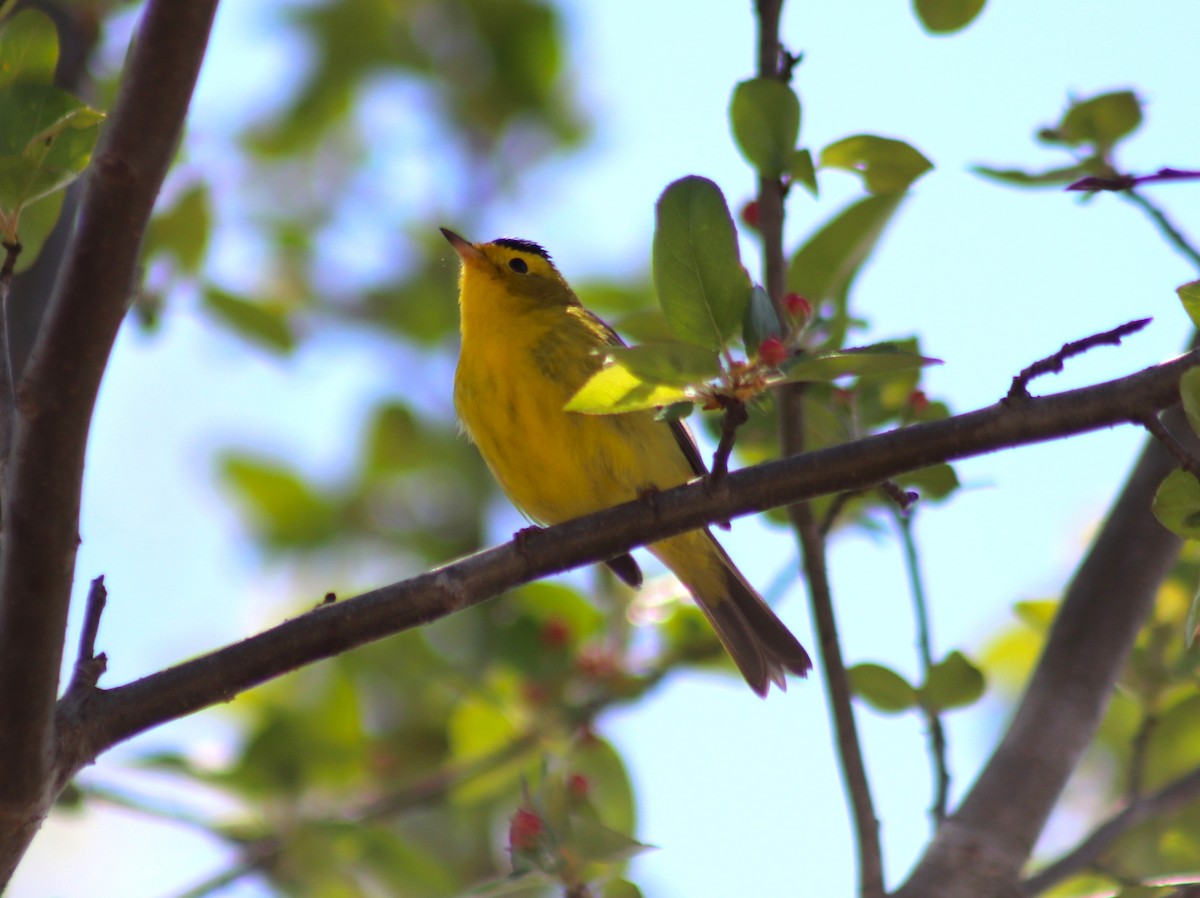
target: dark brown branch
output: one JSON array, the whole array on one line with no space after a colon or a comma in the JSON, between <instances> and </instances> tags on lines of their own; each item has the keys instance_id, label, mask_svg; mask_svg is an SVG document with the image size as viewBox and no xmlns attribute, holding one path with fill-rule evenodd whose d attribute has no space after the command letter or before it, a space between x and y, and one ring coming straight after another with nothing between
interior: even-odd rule
<instances>
[{"instance_id":1,"label":"dark brown branch","mask_svg":"<svg viewBox=\"0 0 1200 898\"><path fill-rule=\"evenodd\" d=\"M0 558L0 884L6 882L55 794L55 698L75 562L84 453L99 383L131 293L140 243L157 193L176 148L216 6L216 0L185 3L152 0L145 7L117 100L103 131L86 178L77 227L27 366L16 387L17 417L3 503L4 543Z\"/></svg>"},{"instance_id":2,"label":"dark brown branch","mask_svg":"<svg viewBox=\"0 0 1200 898\"><path fill-rule=\"evenodd\" d=\"M659 493L653 507L639 500L527 535L520 547L513 541L411 579L347 600L321 606L259 635L115 689L97 691L82 709L72 756L62 762L66 776L104 750L147 729L215 704L300 666L422 624L483 601L523 583L608 558L641 544L728 518L734 518L836 492L858 489L930 465L1132 422L1146 411L1176 402L1179 376L1200 361L1200 350L1127 377L1088 388L1036 398L1015 409L998 404L949 419L915 425L845 444L732 472L719 492L711 495L701 481Z\"/></svg>"},{"instance_id":3,"label":"dark brown branch","mask_svg":"<svg viewBox=\"0 0 1200 898\"><path fill-rule=\"evenodd\" d=\"M1037 377L1050 373L1058 373L1062 371L1066 360L1102 345L1119 345L1122 338L1143 329L1153 319L1145 318L1126 323L1106 332L1064 344L1060 350L1052 355L1038 361L1024 369L1014 379L1005 401L1013 402L1028 398L1028 384Z\"/></svg>"},{"instance_id":4,"label":"dark brown branch","mask_svg":"<svg viewBox=\"0 0 1200 898\"><path fill-rule=\"evenodd\" d=\"M1154 183L1196 180L1200 179L1200 171L1183 170L1164 168L1151 175L1137 176L1126 174L1121 174L1111 177L1088 176L1073 183L1064 188L1069 191L1095 192L1104 191L1126 191L1138 185Z\"/></svg>"},{"instance_id":5,"label":"dark brown branch","mask_svg":"<svg viewBox=\"0 0 1200 898\"><path fill-rule=\"evenodd\" d=\"M107 592L102 575L92 580L85 608L85 614L80 638L79 651L75 665L72 679L63 697L63 703L84 701L96 684L106 668L106 656L102 653L96 656L95 647L100 621L107 599Z\"/></svg>"},{"instance_id":6,"label":"dark brown branch","mask_svg":"<svg viewBox=\"0 0 1200 898\"><path fill-rule=\"evenodd\" d=\"M744 401L729 397L720 397L724 409L721 422L721 436L714 454L712 468L709 478L710 486L716 487L728 472L728 463L735 443L737 430L749 420Z\"/></svg>"},{"instance_id":7,"label":"dark brown branch","mask_svg":"<svg viewBox=\"0 0 1200 898\"><path fill-rule=\"evenodd\" d=\"M1126 662L1140 626L1152 607L1159 586L1174 562L1182 541L1154 521L1149 510L1152 496L1175 462L1158 444L1150 441L1066 592L1038 664L1010 726L961 806L942 827L896 898L990 898L1012 894L1044 823L1101 721L1118 674Z\"/></svg>"},{"instance_id":8,"label":"dark brown branch","mask_svg":"<svg viewBox=\"0 0 1200 898\"><path fill-rule=\"evenodd\" d=\"M1200 798L1200 767L1168 784L1151 795L1132 802L1094 830L1064 856L1025 881L1022 885L1023 895L1034 895L1046 890L1070 876L1095 864L1110 845L1125 832L1147 819L1163 817L1178 811Z\"/></svg>"}]
</instances>

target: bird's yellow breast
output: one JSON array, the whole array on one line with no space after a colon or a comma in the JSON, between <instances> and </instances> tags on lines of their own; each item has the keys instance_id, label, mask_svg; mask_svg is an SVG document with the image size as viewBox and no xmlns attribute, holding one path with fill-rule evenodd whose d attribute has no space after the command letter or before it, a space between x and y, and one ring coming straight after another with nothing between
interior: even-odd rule
<instances>
[{"instance_id":1,"label":"bird's yellow breast","mask_svg":"<svg viewBox=\"0 0 1200 898\"><path fill-rule=\"evenodd\" d=\"M602 327L578 306L530 307L514 306L502 298L487 307L463 307L463 342L455 382L455 403L461 422L512 502L537 523L551 524L636 498L647 487L668 488L685 482L692 473L670 429L647 412L597 417L562 410L564 405L602 363L606 342ZM472 299L487 299L485 291L471 290Z\"/></svg>"}]
</instances>

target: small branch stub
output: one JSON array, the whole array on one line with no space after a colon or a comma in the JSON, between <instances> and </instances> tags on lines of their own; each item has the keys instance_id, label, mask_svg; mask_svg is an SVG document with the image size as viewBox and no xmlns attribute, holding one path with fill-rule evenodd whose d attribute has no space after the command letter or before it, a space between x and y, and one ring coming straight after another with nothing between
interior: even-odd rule
<instances>
[{"instance_id":1,"label":"small branch stub","mask_svg":"<svg viewBox=\"0 0 1200 898\"><path fill-rule=\"evenodd\" d=\"M1065 344L1059 351L1034 363L1023 370L1013 380L1011 388L1002 402L1008 404L1030 399L1028 385L1034 379L1045 374L1061 372L1067 359L1084 353L1095 347L1103 345L1119 345L1123 338L1142 329L1151 322L1152 318L1144 318L1129 322L1107 331Z\"/></svg>"}]
</instances>

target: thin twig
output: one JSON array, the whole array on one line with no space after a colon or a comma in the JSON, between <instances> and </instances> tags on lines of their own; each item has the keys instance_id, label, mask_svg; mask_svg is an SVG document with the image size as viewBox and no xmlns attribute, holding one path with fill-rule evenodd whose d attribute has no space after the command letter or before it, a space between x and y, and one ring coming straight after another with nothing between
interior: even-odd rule
<instances>
[{"instance_id":1,"label":"thin twig","mask_svg":"<svg viewBox=\"0 0 1200 898\"><path fill-rule=\"evenodd\" d=\"M1127 189L1121 194L1144 211L1167 240L1178 252L1187 258L1196 269L1200 272L1200 252L1174 224L1163 210L1135 189ZM1193 176L1197 173L1186 173Z\"/></svg>"},{"instance_id":2,"label":"thin twig","mask_svg":"<svg viewBox=\"0 0 1200 898\"><path fill-rule=\"evenodd\" d=\"M1196 180L1200 179L1200 171L1181 170L1170 168L1164 168L1151 175L1136 176L1128 174L1118 174L1111 177L1089 176L1068 185L1065 189L1069 191L1094 192L1129 192L1134 186L1165 182Z\"/></svg>"},{"instance_id":3,"label":"thin twig","mask_svg":"<svg viewBox=\"0 0 1200 898\"><path fill-rule=\"evenodd\" d=\"M927 683L934 665L930 618L916 544L913 534L913 515L903 510L896 510L894 516L900 532L917 630L917 643L922 672L922 681ZM946 818L950 781L947 759L947 742L940 714L934 709L924 709L927 724L934 781L934 796L931 812L936 826L940 826Z\"/></svg>"},{"instance_id":4,"label":"thin twig","mask_svg":"<svg viewBox=\"0 0 1200 898\"><path fill-rule=\"evenodd\" d=\"M95 648L101 617L107 601L107 592L104 582L104 577L101 575L92 580L85 606L85 613L73 675L64 697L80 701L95 687L101 675L106 669L107 659L105 654L96 655Z\"/></svg>"},{"instance_id":5,"label":"thin twig","mask_svg":"<svg viewBox=\"0 0 1200 898\"><path fill-rule=\"evenodd\" d=\"M1200 766L1171 782L1151 795L1130 803L1094 830L1061 858L1022 882L1021 890L1024 895L1035 895L1048 889L1075 873L1093 866L1112 843L1131 828L1150 818L1160 818L1178 811L1200 798Z\"/></svg>"},{"instance_id":6,"label":"thin twig","mask_svg":"<svg viewBox=\"0 0 1200 898\"><path fill-rule=\"evenodd\" d=\"M1028 384L1034 379L1045 374L1061 372L1067 359L1081 354L1101 345L1119 345L1123 338L1144 328L1153 319L1145 318L1129 322L1107 331L1065 344L1055 353L1034 363L1023 370L1014 378L1010 389L1003 402L1011 403L1029 399Z\"/></svg>"},{"instance_id":7,"label":"thin twig","mask_svg":"<svg viewBox=\"0 0 1200 898\"><path fill-rule=\"evenodd\" d=\"M1126 790L1126 800L1131 804L1142 798L1148 751L1151 740L1159 722L1159 716L1155 711L1149 710L1144 713L1131 744L1131 753Z\"/></svg>"},{"instance_id":8,"label":"thin twig","mask_svg":"<svg viewBox=\"0 0 1200 898\"><path fill-rule=\"evenodd\" d=\"M744 402L735 398L723 397L720 400L724 410L721 422L721 436L713 457L712 469L708 479L711 486L716 487L728 473L728 463L735 443L737 430L748 421L749 416Z\"/></svg>"},{"instance_id":9,"label":"thin twig","mask_svg":"<svg viewBox=\"0 0 1200 898\"><path fill-rule=\"evenodd\" d=\"M1139 419L1139 423L1174 456L1182 468L1200 480L1200 461L1177 440L1164 425L1157 415L1148 414Z\"/></svg>"},{"instance_id":10,"label":"thin twig","mask_svg":"<svg viewBox=\"0 0 1200 898\"><path fill-rule=\"evenodd\" d=\"M15 382L9 331L9 301L11 285L17 259L22 249L20 242L1 241L0 245L5 251L5 257L0 269L0 353L2 357L0 361L0 495L2 495L7 478L8 459L11 451L16 412Z\"/></svg>"}]
</instances>

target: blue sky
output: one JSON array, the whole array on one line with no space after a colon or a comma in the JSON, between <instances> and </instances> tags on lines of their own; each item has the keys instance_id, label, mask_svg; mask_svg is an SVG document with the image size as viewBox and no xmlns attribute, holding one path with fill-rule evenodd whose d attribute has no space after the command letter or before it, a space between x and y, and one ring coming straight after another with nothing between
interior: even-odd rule
<instances>
[{"instance_id":1,"label":"blue sky","mask_svg":"<svg viewBox=\"0 0 1200 898\"><path fill-rule=\"evenodd\" d=\"M856 302L879 338L920 332L925 351L947 362L928 374L928 390L961 412L996 401L1019 369L1071 340L1150 314L1156 321L1122 347L1097 350L1035 386L1047 392L1129 373L1178 352L1187 329L1172 288L1195 276L1132 207L1108 196L1086 204L1071 194L1009 191L970 174L972 163L1049 166L1059 159L1031 142L1033 129L1057 117L1069 97L1133 86L1146 101L1147 121L1120 155L1129 170L1198 166L1194 56L1200 4L1166 0L1148 17L1135 4L1078 0L993 2L967 33L935 39L920 31L907 3L849 0L840 4L793 3L784 17L785 42L806 54L795 83L805 106L801 140L815 149L850 133L871 132L908 139L938 166L918 186L856 288ZM123 682L268 626L281 615L302 577L261 566L213 481L212 454L228 444L253 445L318 470L337 470L353 450L336 436L357 430L365 406L348 400L374 387L380 348L323 338L287 361L267 358L208 326L193 300L182 297L156 337L124 330L102 392L88 464L78 590L103 571L113 592L99 641L111 660L106 683ZM641 802L641 838L661 848L636 861L634 877L651 897L851 893L855 883L850 838L819 682L800 683L762 703L730 677L677 677L637 709L613 714L603 727L626 749ZM725 111L733 84L753 73L752 4L712 4L579 0L568 9L574 76L593 116L596 137L582 152L552 162L490 213L488 234L520 235L547 245L567 278L637 271L647 263L655 197L669 181L691 172L716 179L734 205L749 197L754 181L729 137ZM961 463L958 474L968 488L945 506L923 510L919 525L938 652L976 648L1009 622L1014 601L1056 595L1142 440L1126 428ZM150 828L121 813L99 811L48 823L12 887L13 896L121 894L127 898L165 896L221 868L222 858L204 841L168 827ZM899 548L887 534L837 540L831 567L847 656L915 671L916 655ZM202 149L219 147L230 121L252 113L288 63L263 0L224 6L188 138ZM928 834L929 782L923 735L915 720L860 714L892 882L901 878ZM741 521L723 541L753 581L764 587L794 558L788 536ZM90 775L116 781L119 757L165 743L220 755L222 719L210 713L159 731L102 760ZM950 717L955 786L967 784L1000 722L995 702ZM789 207L788 235L793 244L859 189L850 176L830 173L819 204L799 196ZM1150 192L1200 240L1199 187L1177 184ZM810 648L814 644L801 587L781 603L781 614ZM432 370L426 385L433 403L449 407L449 370ZM385 561L356 575L365 586L384 581L391 569ZM232 90L221 65L236 58L245 89ZM516 517L498 512L493 535L501 541L515 528ZM119 851L134 875L105 861Z\"/></svg>"}]
</instances>

